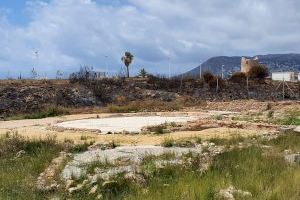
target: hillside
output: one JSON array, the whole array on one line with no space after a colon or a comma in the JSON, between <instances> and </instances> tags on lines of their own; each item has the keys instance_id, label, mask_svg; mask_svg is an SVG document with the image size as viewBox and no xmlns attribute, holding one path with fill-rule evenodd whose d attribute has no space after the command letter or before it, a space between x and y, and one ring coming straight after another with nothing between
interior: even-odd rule
<instances>
[{"instance_id":1,"label":"hillside","mask_svg":"<svg viewBox=\"0 0 300 200\"><path fill-rule=\"evenodd\" d=\"M270 71L270 72L277 71L292 71L299 72L300 70L300 54L271 54L267 55L257 55L259 59L260 63L267 65ZM221 66L224 65L225 74L228 75L240 70L240 65L242 56L236 56L232 57L224 56L217 56L219 57L214 57L209 59L205 62L202 65L202 71L210 71L214 73L215 74L221 74ZM186 73L186 75L193 76L199 76L200 66L199 66ZM254 58L255 57L251 57L245 56L249 58Z\"/></svg>"},{"instance_id":2,"label":"hillside","mask_svg":"<svg viewBox=\"0 0 300 200\"><path fill-rule=\"evenodd\" d=\"M91 108L99 108L111 105L123 106L129 111L133 111L146 110L150 111L163 109L166 110L176 110L180 105L184 106L188 104L193 105L199 101L226 101L248 99L253 99L263 101L278 100L282 100L282 92L280 88L276 90L279 82L271 81L258 82L254 80L249 80L249 91L247 91L245 80L237 82L230 80L219 81L219 87L217 92L215 80L208 83L203 81L186 79L182 81L175 79L170 80L157 78L153 77L148 79L130 79L126 80L118 79L106 79L88 82L69 82L68 80L50 81L26 80L0 81L0 119L19 114L35 114L36 111L43 116L51 116L67 112L72 114L74 109ZM293 93L287 90L286 99L299 99L300 91L299 83L288 83ZM68 108L71 110L56 110L59 108Z\"/></svg>"}]
</instances>

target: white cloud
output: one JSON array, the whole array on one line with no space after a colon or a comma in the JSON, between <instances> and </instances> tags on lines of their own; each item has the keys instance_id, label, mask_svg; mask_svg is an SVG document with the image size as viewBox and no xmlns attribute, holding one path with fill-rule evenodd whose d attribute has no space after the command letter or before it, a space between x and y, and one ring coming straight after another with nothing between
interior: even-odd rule
<instances>
[{"instance_id":1,"label":"white cloud","mask_svg":"<svg viewBox=\"0 0 300 200\"><path fill-rule=\"evenodd\" d=\"M22 27L9 23L5 17L5 12L1 12L0 29L1 44L0 61L0 71L29 71L34 65L38 65L40 71L54 71L62 67L64 71L76 70L80 64L91 64L99 68L105 68L105 55L109 55L109 65L111 71L118 72L122 64L120 60L121 54L128 49L135 55L135 61L132 70L136 71L142 66L153 72L168 72L167 57L171 55L174 72L182 72L199 64L200 60L204 60L212 56L223 55L249 55L271 53L300 52L300 47L296 46L300 41L300 16L299 12L300 4L298 0L229 0L153 0L149 1L141 0L128 0L128 4L117 0L110 2L103 0L52 0L47 3L42 1L31 1L27 3L27 12L30 16L30 23ZM35 59L33 51L39 50L39 59Z\"/></svg>"}]
</instances>

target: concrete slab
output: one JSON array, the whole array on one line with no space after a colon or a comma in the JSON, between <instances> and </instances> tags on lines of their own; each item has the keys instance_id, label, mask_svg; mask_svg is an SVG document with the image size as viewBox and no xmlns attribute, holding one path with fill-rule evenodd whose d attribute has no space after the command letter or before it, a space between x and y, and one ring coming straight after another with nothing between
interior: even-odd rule
<instances>
[{"instance_id":1,"label":"concrete slab","mask_svg":"<svg viewBox=\"0 0 300 200\"><path fill-rule=\"evenodd\" d=\"M299 126L295 128L294 131L298 133L300 133L300 126Z\"/></svg>"},{"instance_id":2,"label":"concrete slab","mask_svg":"<svg viewBox=\"0 0 300 200\"><path fill-rule=\"evenodd\" d=\"M189 116L179 116L175 117L171 116L136 116L132 117L117 117L97 119L90 119L71 121L64 122L56 124L56 126L66 128L94 130L100 130L102 134L106 134L109 132L113 133L117 133L125 131L132 132L140 132L143 127L148 126L153 126L162 124L166 122L168 123L175 122L184 122L193 121L198 119L197 117Z\"/></svg>"}]
</instances>

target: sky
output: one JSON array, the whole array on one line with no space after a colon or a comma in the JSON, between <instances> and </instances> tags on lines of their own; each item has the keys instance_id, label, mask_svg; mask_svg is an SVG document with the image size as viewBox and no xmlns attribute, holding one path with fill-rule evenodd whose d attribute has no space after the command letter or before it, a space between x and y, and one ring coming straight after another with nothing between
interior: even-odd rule
<instances>
[{"instance_id":1,"label":"sky","mask_svg":"<svg viewBox=\"0 0 300 200\"><path fill-rule=\"evenodd\" d=\"M126 50L135 55L131 70L134 74L143 68L152 73L168 74L170 65L172 74L182 73L195 67L209 58L215 56L239 56L243 55L252 56L259 54L284 53L300 53L300 0L173 0L0 0L0 78L22 74L26 75L34 67L40 75L52 76L58 69L66 74L78 70L80 66L89 65L100 71L107 71L111 74L118 74L122 67L121 57Z\"/></svg>"}]
</instances>

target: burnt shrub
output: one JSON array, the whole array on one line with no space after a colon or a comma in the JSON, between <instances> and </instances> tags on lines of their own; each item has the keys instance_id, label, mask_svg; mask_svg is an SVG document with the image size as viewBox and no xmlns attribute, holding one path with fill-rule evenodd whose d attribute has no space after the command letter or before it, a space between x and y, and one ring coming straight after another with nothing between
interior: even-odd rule
<instances>
[{"instance_id":1,"label":"burnt shrub","mask_svg":"<svg viewBox=\"0 0 300 200\"><path fill-rule=\"evenodd\" d=\"M267 67L263 65L259 65L257 66L253 66L250 70L248 74L249 78L258 80L262 80L266 78L269 74Z\"/></svg>"},{"instance_id":2,"label":"burnt shrub","mask_svg":"<svg viewBox=\"0 0 300 200\"><path fill-rule=\"evenodd\" d=\"M203 74L203 78L205 82L209 84L215 81L216 78L215 77L212 73L207 71L208 72L204 72Z\"/></svg>"},{"instance_id":3,"label":"burnt shrub","mask_svg":"<svg viewBox=\"0 0 300 200\"><path fill-rule=\"evenodd\" d=\"M81 66L79 71L77 72L72 73L69 77L69 78L70 83L75 83L77 82L82 83L91 81L96 79L96 72L93 71L93 67L91 66Z\"/></svg>"},{"instance_id":4,"label":"burnt shrub","mask_svg":"<svg viewBox=\"0 0 300 200\"><path fill-rule=\"evenodd\" d=\"M246 80L246 74L242 72L236 72L230 77L230 81L237 82L241 82Z\"/></svg>"},{"instance_id":5,"label":"burnt shrub","mask_svg":"<svg viewBox=\"0 0 300 200\"><path fill-rule=\"evenodd\" d=\"M148 75L148 78L147 83L150 88L147 89L150 89L165 90L173 92L181 92L182 88L186 87L186 85L190 85L187 87L196 87L198 83L194 77L186 76L177 76L173 77L170 79L163 76L157 75L156 76L152 75Z\"/></svg>"}]
</instances>

